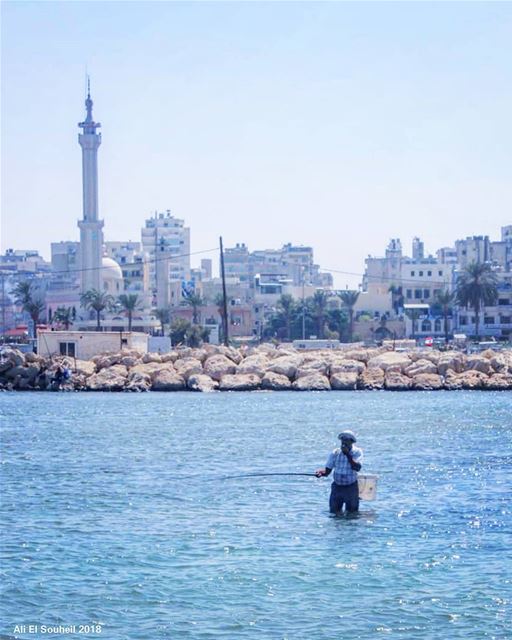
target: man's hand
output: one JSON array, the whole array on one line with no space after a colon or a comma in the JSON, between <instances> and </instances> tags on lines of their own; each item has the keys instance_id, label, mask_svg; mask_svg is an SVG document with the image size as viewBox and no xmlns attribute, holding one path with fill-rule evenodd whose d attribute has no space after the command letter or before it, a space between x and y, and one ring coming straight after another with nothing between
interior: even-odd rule
<instances>
[{"instance_id":1,"label":"man's hand","mask_svg":"<svg viewBox=\"0 0 512 640\"><path fill-rule=\"evenodd\" d=\"M343 454L348 456L349 458L350 449L347 445L343 445L341 449L341 450Z\"/></svg>"},{"instance_id":2,"label":"man's hand","mask_svg":"<svg viewBox=\"0 0 512 640\"><path fill-rule=\"evenodd\" d=\"M316 477L321 478L319 477L323 477L327 474L326 473L325 469L317 469L315 472Z\"/></svg>"}]
</instances>

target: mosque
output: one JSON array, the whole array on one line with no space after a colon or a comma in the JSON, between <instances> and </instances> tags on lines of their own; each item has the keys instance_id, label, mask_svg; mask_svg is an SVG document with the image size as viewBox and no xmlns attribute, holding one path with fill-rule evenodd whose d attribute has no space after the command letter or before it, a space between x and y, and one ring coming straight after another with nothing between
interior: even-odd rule
<instances>
[{"instance_id":1,"label":"mosque","mask_svg":"<svg viewBox=\"0 0 512 640\"><path fill-rule=\"evenodd\" d=\"M118 262L106 254L106 246L103 235L104 221L99 218L98 187L98 149L101 143L100 123L93 120L93 105L89 83L85 102L86 118L77 125L81 130L77 138L82 150L82 200L83 204L82 219L77 222L80 232L80 241L52 243L52 266L55 274L46 293L47 312L50 320L57 307L72 308L76 327L82 329L95 328L94 313L80 307L80 295L92 290L103 292L110 295L115 299L125 292L125 286L122 268ZM104 329L120 330L124 328L126 319L118 313L105 313ZM157 320L149 313L140 312L137 318L138 330L149 331L159 326ZM141 303L146 302L146 291L137 291Z\"/></svg>"}]
</instances>

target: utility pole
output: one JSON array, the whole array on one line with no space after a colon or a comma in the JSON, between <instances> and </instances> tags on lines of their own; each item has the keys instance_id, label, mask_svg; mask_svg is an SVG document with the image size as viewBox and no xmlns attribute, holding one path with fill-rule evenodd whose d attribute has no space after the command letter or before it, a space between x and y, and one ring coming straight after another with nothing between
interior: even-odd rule
<instances>
[{"instance_id":1,"label":"utility pole","mask_svg":"<svg viewBox=\"0 0 512 640\"><path fill-rule=\"evenodd\" d=\"M4 337L5 333L5 309L6 305L5 298L5 276L4 272L1 273L2 285L2 298L1 302L2 306L2 337Z\"/></svg>"},{"instance_id":2,"label":"utility pole","mask_svg":"<svg viewBox=\"0 0 512 640\"><path fill-rule=\"evenodd\" d=\"M302 339L305 340L305 267L302 267Z\"/></svg>"},{"instance_id":3,"label":"utility pole","mask_svg":"<svg viewBox=\"0 0 512 640\"><path fill-rule=\"evenodd\" d=\"M224 342L225 346L229 346L228 324L227 305L227 298L225 276L224 258L223 249L223 244L222 237L220 237L220 251L221 271L223 294L223 305L224 311L223 324Z\"/></svg>"}]
</instances>

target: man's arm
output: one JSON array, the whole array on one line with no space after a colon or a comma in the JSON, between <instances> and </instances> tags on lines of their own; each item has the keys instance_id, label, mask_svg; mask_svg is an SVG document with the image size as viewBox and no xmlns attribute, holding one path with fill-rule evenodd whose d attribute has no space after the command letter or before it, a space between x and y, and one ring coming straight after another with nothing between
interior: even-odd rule
<instances>
[{"instance_id":1,"label":"man's arm","mask_svg":"<svg viewBox=\"0 0 512 640\"><path fill-rule=\"evenodd\" d=\"M352 453L348 447L342 447L342 451L347 458L351 467L354 471L360 471L362 467L361 463L357 462L354 458L352 454Z\"/></svg>"},{"instance_id":2,"label":"man's arm","mask_svg":"<svg viewBox=\"0 0 512 640\"><path fill-rule=\"evenodd\" d=\"M332 469L328 467L324 467L326 468L323 468L316 470L315 475L318 477L326 477L331 473Z\"/></svg>"}]
</instances>

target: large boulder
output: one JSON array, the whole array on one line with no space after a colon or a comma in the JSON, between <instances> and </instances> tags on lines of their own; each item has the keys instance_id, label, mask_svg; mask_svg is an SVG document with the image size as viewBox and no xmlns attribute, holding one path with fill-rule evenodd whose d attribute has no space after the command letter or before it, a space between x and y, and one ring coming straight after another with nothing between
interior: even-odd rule
<instances>
[{"instance_id":1,"label":"large boulder","mask_svg":"<svg viewBox=\"0 0 512 640\"><path fill-rule=\"evenodd\" d=\"M405 391L410 389L413 383L411 379L406 375L396 371L386 371L384 385L387 390L394 391Z\"/></svg>"},{"instance_id":2,"label":"large boulder","mask_svg":"<svg viewBox=\"0 0 512 640\"><path fill-rule=\"evenodd\" d=\"M331 386L328 377L319 373L313 373L301 377L292 384L292 389L298 391L327 391L331 389Z\"/></svg>"},{"instance_id":3,"label":"large boulder","mask_svg":"<svg viewBox=\"0 0 512 640\"><path fill-rule=\"evenodd\" d=\"M465 367L467 371L472 370L479 371L483 373L488 375L493 372L491 360L487 358L482 355L475 354L467 357L466 363Z\"/></svg>"},{"instance_id":4,"label":"large boulder","mask_svg":"<svg viewBox=\"0 0 512 640\"><path fill-rule=\"evenodd\" d=\"M354 360L362 362L366 364L372 355L377 355L372 351L367 350L369 349L358 348L356 349L349 349L343 352L345 359L350 360Z\"/></svg>"},{"instance_id":5,"label":"large boulder","mask_svg":"<svg viewBox=\"0 0 512 640\"><path fill-rule=\"evenodd\" d=\"M161 362L164 363L174 363L178 358L178 354L176 351L172 351L167 353L161 354Z\"/></svg>"},{"instance_id":6,"label":"large boulder","mask_svg":"<svg viewBox=\"0 0 512 640\"><path fill-rule=\"evenodd\" d=\"M258 389L260 386L261 380L259 376L255 374L228 374L221 377L219 388L222 391L250 391Z\"/></svg>"},{"instance_id":7,"label":"large boulder","mask_svg":"<svg viewBox=\"0 0 512 640\"><path fill-rule=\"evenodd\" d=\"M10 362L14 366L23 366L25 363L25 358L24 354L20 351L16 349L10 348L2 348L1 354L1 358L2 362L6 362L6 361Z\"/></svg>"},{"instance_id":8,"label":"large boulder","mask_svg":"<svg viewBox=\"0 0 512 640\"><path fill-rule=\"evenodd\" d=\"M290 390L292 384L287 376L277 373L271 371L267 371L264 376L261 382L261 388L269 390Z\"/></svg>"},{"instance_id":9,"label":"large boulder","mask_svg":"<svg viewBox=\"0 0 512 640\"><path fill-rule=\"evenodd\" d=\"M76 374L83 375L87 377L94 374L96 371L96 367L93 361L87 360L79 360L77 359L74 364L73 370Z\"/></svg>"},{"instance_id":10,"label":"large boulder","mask_svg":"<svg viewBox=\"0 0 512 640\"><path fill-rule=\"evenodd\" d=\"M178 374L182 376L186 380L193 374L203 374L203 366L200 360L192 357L188 357L186 358L178 359L174 364L174 368Z\"/></svg>"},{"instance_id":11,"label":"large boulder","mask_svg":"<svg viewBox=\"0 0 512 640\"><path fill-rule=\"evenodd\" d=\"M497 373L501 373L505 374L510 370L512 373L512 368L511 364L509 360L505 354L495 354L490 360L493 371Z\"/></svg>"},{"instance_id":12,"label":"large boulder","mask_svg":"<svg viewBox=\"0 0 512 640\"><path fill-rule=\"evenodd\" d=\"M128 381L126 387L126 391L137 392L145 392L151 390L151 377L147 374L136 372L131 371L128 375Z\"/></svg>"},{"instance_id":13,"label":"large boulder","mask_svg":"<svg viewBox=\"0 0 512 640\"><path fill-rule=\"evenodd\" d=\"M437 365L441 356L440 352L436 350L421 350L408 352L409 357L414 363L421 360L425 360Z\"/></svg>"},{"instance_id":14,"label":"large boulder","mask_svg":"<svg viewBox=\"0 0 512 640\"><path fill-rule=\"evenodd\" d=\"M438 373L443 376L447 376L448 370L456 373L460 373L464 370L465 356L460 352L454 351L446 352L441 355L437 364L438 369Z\"/></svg>"},{"instance_id":15,"label":"large boulder","mask_svg":"<svg viewBox=\"0 0 512 640\"><path fill-rule=\"evenodd\" d=\"M405 368L404 372L406 376L413 377L420 374L437 374L438 372L437 366L432 361L425 359L419 359L414 362Z\"/></svg>"},{"instance_id":16,"label":"large boulder","mask_svg":"<svg viewBox=\"0 0 512 640\"><path fill-rule=\"evenodd\" d=\"M364 372L366 368L364 362L358 360L350 359L345 360L336 360L331 363L330 368L331 378L333 374L343 373L355 373L358 375Z\"/></svg>"},{"instance_id":17,"label":"large boulder","mask_svg":"<svg viewBox=\"0 0 512 640\"><path fill-rule=\"evenodd\" d=\"M122 375L114 366L110 368L102 368L99 372L88 377L86 383L87 390L92 391L121 391L125 388L127 380L126 375Z\"/></svg>"},{"instance_id":18,"label":"large boulder","mask_svg":"<svg viewBox=\"0 0 512 640\"><path fill-rule=\"evenodd\" d=\"M384 386L384 372L382 368L379 367L367 368L359 377L358 380L358 388L365 390L381 390Z\"/></svg>"},{"instance_id":19,"label":"large boulder","mask_svg":"<svg viewBox=\"0 0 512 640\"><path fill-rule=\"evenodd\" d=\"M139 364L130 369L130 373L137 373L150 376L152 380L160 371L175 371L173 364L170 362L163 363L159 363L151 362L153 363Z\"/></svg>"},{"instance_id":20,"label":"large boulder","mask_svg":"<svg viewBox=\"0 0 512 640\"><path fill-rule=\"evenodd\" d=\"M402 372L411 364L411 360L407 354L393 351L390 351L376 356L368 360L367 365L369 369L374 368L379 368L385 371L393 371Z\"/></svg>"},{"instance_id":21,"label":"large boulder","mask_svg":"<svg viewBox=\"0 0 512 640\"><path fill-rule=\"evenodd\" d=\"M221 354L215 354L207 359L204 364L204 373L219 382L224 375L230 375L236 373L236 366L234 361Z\"/></svg>"},{"instance_id":22,"label":"large boulder","mask_svg":"<svg viewBox=\"0 0 512 640\"><path fill-rule=\"evenodd\" d=\"M204 392L209 392L217 390L219 386L219 383L211 378L207 375L203 374L192 374L187 381L187 388L193 391Z\"/></svg>"},{"instance_id":23,"label":"large boulder","mask_svg":"<svg viewBox=\"0 0 512 640\"><path fill-rule=\"evenodd\" d=\"M28 366L14 366L4 373L4 377L8 380L14 380L18 377L27 380L32 384L40 372L39 366L35 364L32 364Z\"/></svg>"},{"instance_id":24,"label":"large boulder","mask_svg":"<svg viewBox=\"0 0 512 640\"><path fill-rule=\"evenodd\" d=\"M132 367L134 366L141 361L140 359L134 356L130 355L126 355L121 358L120 363L121 364L127 367Z\"/></svg>"},{"instance_id":25,"label":"large boulder","mask_svg":"<svg viewBox=\"0 0 512 640\"><path fill-rule=\"evenodd\" d=\"M444 388L450 390L466 389L469 390L485 388L486 382L489 378L487 375L475 370L472 370L458 374L450 370L447 374L444 383Z\"/></svg>"},{"instance_id":26,"label":"large boulder","mask_svg":"<svg viewBox=\"0 0 512 640\"><path fill-rule=\"evenodd\" d=\"M237 370L237 374L253 374L258 375L261 379L265 374L266 370L269 364L269 359L265 355L261 354L254 354L246 358L238 365Z\"/></svg>"},{"instance_id":27,"label":"large boulder","mask_svg":"<svg viewBox=\"0 0 512 640\"><path fill-rule=\"evenodd\" d=\"M507 390L512 390L512 375L507 373L495 373L495 374L486 379L483 380L483 385L485 389L502 391Z\"/></svg>"},{"instance_id":28,"label":"large boulder","mask_svg":"<svg viewBox=\"0 0 512 640\"><path fill-rule=\"evenodd\" d=\"M292 380L295 377L297 370L300 366L302 359L299 355L286 355L284 356L275 358L269 365L267 370L287 377Z\"/></svg>"},{"instance_id":29,"label":"large boulder","mask_svg":"<svg viewBox=\"0 0 512 640\"><path fill-rule=\"evenodd\" d=\"M330 375L330 385L333 390L355 390L357 387L358 373L355 371L341 371Z\"/></svg>"},{"instance_id":30,"label":"large boulder","mask_svg":"<svg viewBox=\"0 0 512 640\"><path fill-rule=\"evenodd\" d=\"M45 362L45 358L42 356L32 352L29 352L24 354L25 362L28 364L37 364L41 365Z\"/></svg>"},{"instance_id":31,"label":"large boulder","mask_svg":"<svg viewBox=\"0 0 512 640\"><path fill-rule=\"evenodd\" d=\"M243 360L241 353L236 349L232 347L228 347L221 345L216 348L217 353L224 356L229 359L233 362L238 365Z\"/></svg>"},{"instance_id":32,"label":"large boulder","mask_svg":"<svg viewBox=\"0 0 512 640\"><path fill-rule=\"evenodd\" d=\"M182 376L178 375L174 370L166 369L156 372L156 374L152 380L152 391L177 391L185 389L185 382Z\"/></svg>"},{"instance_id":33,"label":"large boulder","mask_svg":"<svg viewBox=\"0 0 512 640\"><path fill-rule=\"evenodd\" d=\"M436 390L443 389L443 380L440 375L436 374L421 373L412 378L412 383L413 389L418 390Z\"/></svg>"},{"instance_id":34,"label":"large boulder","mask_svg":"<svg viewBox=\"0 0 512 640\"><path fill-rule=\"evenodd\" d=\"M116 364L120 363L125 354L121 353L106 353L94 356L91 360L96 366L96 370L99 371L105 368L108 368Z\"/></svg>"},{"instance_id":35,"label":"large boulder","mask_svg":"<svg viewBox=\"0 0 512 640\"><path fill-rule=\"evenodd\" d=\"M151 363L162 363L162 359L161 354L155 353L145 353L142 357L142 363L146 364Z\"/></svg>"},{"instance_id":36,"label":"large boulder","mask_svg":"<svg viewBox=\"0 0 512 640\"><path fill-rule=\"evenodd\" d=\"M196 348L192 349L189 357L198 360L202 363L204 363L204 362L210 354L208 350L205 348Z\"/></svg>"},{"instance_id":37,"label":"large boulder","mask_svg":"<svg viewBox=\"0 0 512 640\"><path fill-rule=\"evenodd\" d=\"M329 361L324 358L320 357L316 359L305 359L303 363L297 369L295 376L297 379L302 377L311 375L317 373L327 377L330 367Z\"/></svg>"}]
</instances>

